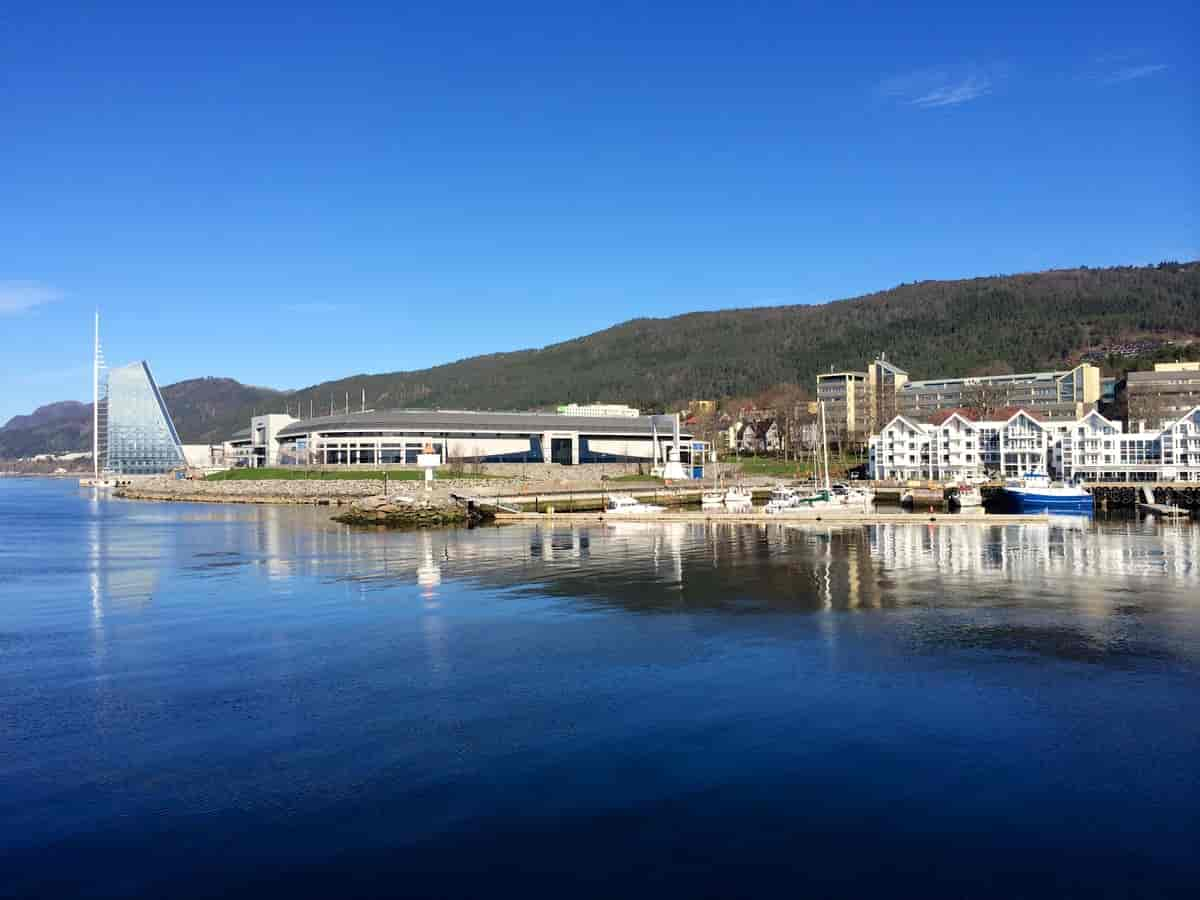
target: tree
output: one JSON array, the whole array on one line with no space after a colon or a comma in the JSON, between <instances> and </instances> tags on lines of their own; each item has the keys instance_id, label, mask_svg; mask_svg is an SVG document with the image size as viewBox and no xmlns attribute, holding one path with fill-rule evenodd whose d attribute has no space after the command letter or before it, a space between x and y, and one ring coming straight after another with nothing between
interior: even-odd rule
<instances>
[{"instance_id":1,"label":"tree","mask_svg":"<svg viewBox=\"0 0 1200 900\"><path fill-rule=\"evenodd\" d=\"M1008 405L1007 398L1007 390L1004 386L985 381L967 381L962 389L961 404L963 408L973 411L982 419L989 419L994 417L996 413Z\"/></svg>"}]
</instances>

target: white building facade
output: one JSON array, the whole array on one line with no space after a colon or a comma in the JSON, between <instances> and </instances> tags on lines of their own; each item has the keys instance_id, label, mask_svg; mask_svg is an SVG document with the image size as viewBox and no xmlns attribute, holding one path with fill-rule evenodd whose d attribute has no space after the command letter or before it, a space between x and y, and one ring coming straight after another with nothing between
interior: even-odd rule
<instances>
[{"instance_id":1,"label":"white building facade","mask_svg":"<svg viewBox=\"0 0 1200 900\"><path fill-rule=\"evenodd\" d=\"M955 481L984 475L1006 479L1029 473L1042 473L1068 481L1143 482L1171 481L1200 482L1200 405L1158 431L1126 433L1122 425L1094 411L1075 421L1045 420L1021 408L1002 420L976 420L963 410L937 416L930 422L921 422L904 415L895 416L869 443L869 471L876 480L918 480Z\"/></svg>"}]
</instances>

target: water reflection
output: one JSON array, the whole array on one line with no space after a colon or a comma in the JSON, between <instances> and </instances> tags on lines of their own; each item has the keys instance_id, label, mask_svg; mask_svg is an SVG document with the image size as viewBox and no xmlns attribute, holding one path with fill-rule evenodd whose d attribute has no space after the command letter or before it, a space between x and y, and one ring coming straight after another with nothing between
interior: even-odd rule
<instances>
[{"instance_id":1,"label":"water reflection","mask_svg":"<svg viewBox=\"0 0 1200 900\"><path fill-rule=\"evenodd\" d=\"M449 583L468 582L522 594L540 593L637 610L846 610L967 601L974 591L995 595L999 584L1025 583L1022 594L1051 589L1058 597L1079 599L1124 583L1152 580L1164 591L1194 589L1200 579L1200 526L1187 523L1169 526L1135 520L1110 522L1064 519L1041 523L940 526L921 522L837 527L818 524L650 523L539 524L499 528L408 533L357 530L329 523L327 510L282 507L162 506L123 504L115 516L111 499L90 498L87 525L88 581L94 628L103 628L105 610L114 603L151 603L165 572L215 583L257 574L283 593L297 577L353 585L363 596L413 585L432 611Z\"/></svg>"},{"instance_id":2,"label":"water reflection","mask_svg":"<svg viewBox=\"0 0 1200 900\"><path fill-rule=\"evenodd\" d=\"M1134 522L858 526L543 522L532 526L412 533L354 530L331 524L328 509L138 504L80 496L54 485L0 485L0 707L10 739L0 746L0 810L8 867L26 879L13 896L77 895L100 882L149 897L182 891L203 895L291 872L290 894L337 894L347 875L411 887L409 893L478 896L536 846L566 874L595 871L598 845L639 879L648 871L701 896L745 893L745 872L779 871L793 887L814 872L860 872L863 825L902 822L911 840L875 851L870 865L888 875L914 865L912 883L928 888L929 847L956 894L984 895L1000 865L1012 870L994 895L1019 896L1069 870L1091 876L1085 893L1166 894L1145 873L1194 873L1193 829L1179 828L1197 809L1195 700L1200 678L1200 528ZM468 871L471 889L446 890L447 876ZM1124 879L1093 867L1125 858ZM729 835L753 835L739 852Z\"/></svg>"}]
</instances>

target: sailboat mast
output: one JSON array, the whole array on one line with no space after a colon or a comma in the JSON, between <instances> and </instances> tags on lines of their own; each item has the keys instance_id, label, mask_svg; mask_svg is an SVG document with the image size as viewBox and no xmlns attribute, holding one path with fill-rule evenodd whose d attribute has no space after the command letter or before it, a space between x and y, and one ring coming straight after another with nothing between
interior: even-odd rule
<instances>
[{"instance_id":1,"label":"sailboat mast","mask_svg":"<svg viewBox=\"0 0 1200 900\"><path fill-rule=\"evenodd\" d=\"M98 457L99 439L99 314L97 309L95 313L94 330L93 379L93 430L92 451L94 476L98 478L99 474L99 461Z\"/></svg>"},{"instance_id":2,"label":"sailboat mast","mask_svg":"<svg viewBox=\"0 0 1200 900\"><path fill-rule=\"evenodd\" d=\"M824 463L824 473L825 489L827 493L831 493L831 487L829 471L828 448L827 440L824 401L820 401L819 407L821 420L822 448Z\"/></svg>"}]
</instances>

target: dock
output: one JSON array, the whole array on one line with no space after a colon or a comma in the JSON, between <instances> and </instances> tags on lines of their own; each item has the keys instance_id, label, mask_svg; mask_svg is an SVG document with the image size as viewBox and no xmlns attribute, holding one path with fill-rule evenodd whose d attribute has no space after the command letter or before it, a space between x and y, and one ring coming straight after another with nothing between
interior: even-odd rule
<instances>
[{"instance_id":1,"label":"dock","mask_svg":"<svg viewBox=\"0 0 1200 900\"><path fill-rule=\"evenodd\" d=\"M1137 504L1139 509L1161 516L1171 518L1190 516L1190 510L1181 507L1157 502L1153 493L1149 487L1143 486L1141 490L1142 499Z\"/></svg>"},{"instance_id":2,"label":"dock","mask_svg":"<svg viewBox=\"0 0 1200 900\"><path fill-rule=\"evenodd\" d=\"M495 521L505 523L526 522L603 523L607 524L630 523L660 524L677 523L806 525L814 524L835 525L906 524L911 525L998 525L1063 523L1080 517L1044 514L933 513L929 514L861 511L857 510L829 510L776 514L768 514L760 510L739 512L692 510L678 510L646 515L608 514L601 512L496 512Z\"/></svg>"}]
</instances>

